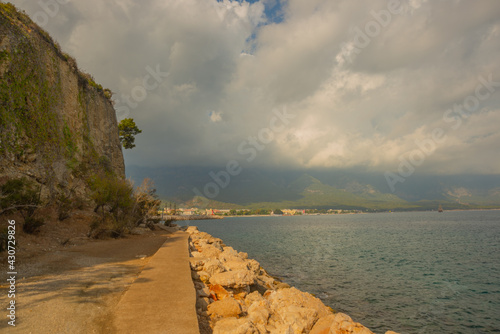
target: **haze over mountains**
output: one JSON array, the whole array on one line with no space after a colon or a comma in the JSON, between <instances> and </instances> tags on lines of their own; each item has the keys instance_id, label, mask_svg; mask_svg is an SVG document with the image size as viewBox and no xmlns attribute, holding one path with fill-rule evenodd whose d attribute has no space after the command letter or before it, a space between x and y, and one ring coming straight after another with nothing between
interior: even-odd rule
<instances>
[{"instance_id":1,"label":"haze over mountains","mask_svg":"<svg viewBox=\"0 0 500 334\"><path fill-rule=\"evenodd\" d=\"M243 169L241 174L231 177L228 182L220 173L221 168L195 167L170 167L154 168L129 166L126 174L138 183L145 177L151 177L155 183L161 198L187 204L203 204L191 202L194 197L201 194L211 200L210 206L229 209L235 205L253 208L311 208L368 209L387 210L436 209L441 203L445 209L500 207L500 176L469 175L449 176L436 176L414 175L396 186L396 191L392 193L383 174L350 171L308 170L288 170ZM213 187L218 181L219 187Z\"/></svg>"}]
</instances>

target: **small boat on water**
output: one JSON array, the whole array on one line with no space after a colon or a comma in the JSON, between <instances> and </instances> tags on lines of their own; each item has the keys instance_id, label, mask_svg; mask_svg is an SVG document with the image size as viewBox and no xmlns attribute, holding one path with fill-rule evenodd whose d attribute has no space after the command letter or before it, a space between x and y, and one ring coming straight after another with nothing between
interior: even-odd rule
<instances>
[{"instance_id":1,"label":"small boat on water","mask_svg":"<svg viewBox=\"0 0 500 334\"><path fill-rule=\"evenodd\" d=\"M442 213L443 211L442 205L440 204L438 208L438 212Z\"/></svg>"}]
</instances>

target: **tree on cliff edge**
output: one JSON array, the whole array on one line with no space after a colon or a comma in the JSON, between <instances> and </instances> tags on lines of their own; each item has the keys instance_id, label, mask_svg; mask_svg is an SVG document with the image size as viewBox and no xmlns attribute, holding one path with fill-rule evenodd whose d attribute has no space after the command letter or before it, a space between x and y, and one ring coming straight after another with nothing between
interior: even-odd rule
<instances>
[{"instance_id":1,"label":"tree on cliff edge","mask_svg":"<svg viewBox=\"0 0 500 334\"><path fill-rule=\"evenodd\" d=\"M135 140L135 135L142 133L142 130L139 129L132 118L126 118L121 121L118 126L119 130L119 137L120 141L125 149L133 149L136 145L134 144Z\"/></svg>"}]
</instances>

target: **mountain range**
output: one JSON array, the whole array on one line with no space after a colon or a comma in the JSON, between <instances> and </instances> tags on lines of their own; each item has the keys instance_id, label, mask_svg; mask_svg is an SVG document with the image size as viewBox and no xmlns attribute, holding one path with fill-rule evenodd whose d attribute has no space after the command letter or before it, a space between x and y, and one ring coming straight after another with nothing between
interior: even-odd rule
<instances>
[{"instance_id":1,"label":"mountain range","mask_svg":"<svg viewBox=\"0 0 500 334\"><path fill-rule=\"evenodd\" d=\"M188 206L209 206L213 208L252 208L353 209L373 211L402 210L435 210L441 204L445 210L460 209L500 208L500 175L413 175L397 186L393 193L390 188L383 173L378 174L359 171L325 170L285 170L245 169L232 175L216 167L151 167L127 166L127 176L137 184L141 183L144 178L151 178L156 186L157 192L161 199Z\"/></svg>"}]
</instances>

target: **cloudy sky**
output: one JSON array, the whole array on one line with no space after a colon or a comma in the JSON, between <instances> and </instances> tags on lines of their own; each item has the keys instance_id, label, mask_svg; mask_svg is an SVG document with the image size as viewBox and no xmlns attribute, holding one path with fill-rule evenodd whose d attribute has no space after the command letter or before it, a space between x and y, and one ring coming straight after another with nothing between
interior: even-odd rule
<instances>
[{"instance_id":1,"label":"cloudy sky","mask_svg":"<svg viewBox=\"0 0 500 334\"><path fill-rule=\"evenodd\" d=\"M224 165L232 158L246 166L294 168L364 168L374 171L396 170L404 158L428 173L500 173L500 2L496 0L461 1L393 0L348 1L334 0L263 0L259 1L171 0L18 0L12 2L25 11L57 40L65 51L75 56L80 68L92 74L97 81L114 92L118 118L132 117L144 132L136 138L137 147L126 152L126 163L145 166Z\"/></svg>"}]
</instances>

